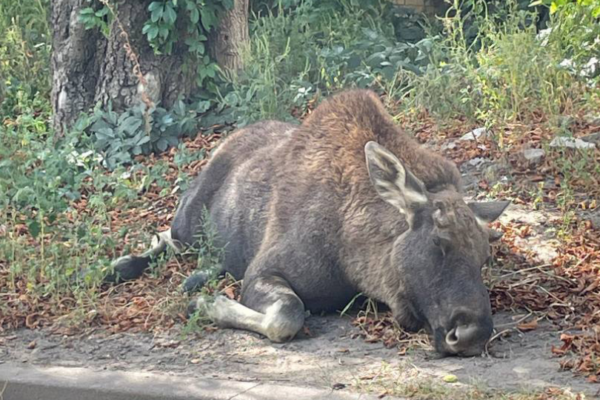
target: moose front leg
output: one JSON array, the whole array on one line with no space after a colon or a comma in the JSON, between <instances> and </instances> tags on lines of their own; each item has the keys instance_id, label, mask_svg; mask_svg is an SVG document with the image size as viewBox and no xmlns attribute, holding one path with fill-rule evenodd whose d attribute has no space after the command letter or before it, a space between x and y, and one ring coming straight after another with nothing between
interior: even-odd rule
<instances>
[{"instance_id":1,"label":"moose front leg","mask_svg":"<svg viewBox=\"0 0 600 400\"><path fill-rule=\"evenodd\" d=\"M274 342L284 342L292 340L304 325L304 304L293 291L284 279L278 277L270 276L251 279L244 284L242 304L222 296L218 296L213 303L208 303L202 298L197 299L196 308L204 310L207 314L219 327L249 330L264 335Z\"/></svg>"}]
</instances>

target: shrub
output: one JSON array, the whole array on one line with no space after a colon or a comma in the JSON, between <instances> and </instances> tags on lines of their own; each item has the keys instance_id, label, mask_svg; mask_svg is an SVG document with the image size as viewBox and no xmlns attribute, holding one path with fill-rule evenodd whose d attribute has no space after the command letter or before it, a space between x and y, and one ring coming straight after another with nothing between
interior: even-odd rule
<instances>
[{"instance_id":1,"label":"shrub","mask_svg":"<svg viewBox=\"0 0 600 400\"><path fill-rule=\"evenodd\" d=\"M427 53L432 45L428 38L415 43L398 41L392 21L390 4L383 2L326 1L321 3L305 0L284 8L281 4L274 10L267 7L262 9L267 15L253 18L250 48L245 53L246 69L231 80L229 90L223 94L221 106L233 108L235 121L240 125L267 118L293 120L304 113L311 103L321 94L326 95L342 88L352 86L369 87L381 90L394 83L398 69L408 69L417 74L422 73L428 61Z\"/></svg>"},{"instance_id":2,"label":"shrub","mask_svg":"<svg viewBox=\"0 0 600 400\"><path fill-rule=\"evenodd\" d=\"M473 42L467 39L465 33L465 17L456 3L443 20L446 34L438 36L433 43L429 67L423 76L412 76L409 94L414 104L425 108L442 117L454 117L463 116L488 126L499 125L511 121L527 122L544 117L557 123L559 115L572 113L583 106L583 93L586 89L579 77L561 66L566 54L554 45L544 45L544 38L537 33L535 22L536 14L525 10L519 10L513 1L506 4L507 8L500 19L485 12L476 18L478 32Z\"/></svg>"},{"instance_id":3,"label":"shrub","mask_svg":"<svg viewBox=\"0 0 600 400\"><path fill-rule=\"evenodd\" d=\"M47 13L50 1L46 0L24 0L16 2L0 2L0 55L0 115L9 116L25 113L20 107L23 103L43 109L49 108L41 100L49 98L50 88L50 34Z\"/></svg>"},{"instance_id":4,"label":"shrub","mask_svg":"<svg viewBox=\"0 0 600 400\"><path fill-rule=\"evenodd\" d=\"M122 164L131 163L134 156L142 154L148 155L152 152L161 152L172 146L177 146L181 137L195 133L198 125L198 116L209 108L209 101L200 101L187 107L180 99L170 111L160 107L155 107L147 111L145 104L140 104L131 108L120 114L113 111L109 104L108 110L103 110L97 107L92 116L83 116L79 123L90 129L95 149L102 154L102 164L111 170Z\"/></svg>"}]
</instances>

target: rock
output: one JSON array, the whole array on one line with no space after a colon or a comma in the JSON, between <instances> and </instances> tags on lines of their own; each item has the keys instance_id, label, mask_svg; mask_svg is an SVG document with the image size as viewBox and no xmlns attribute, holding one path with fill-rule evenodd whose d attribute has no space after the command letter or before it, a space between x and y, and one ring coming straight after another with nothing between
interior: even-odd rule
<instances>
[{"instance_id":1,"label":"rock","mask_svg":"<svg viewBox=\"0 0 600 400\"><path fill-rule=\"evenodd\" d=\"M555 137L550 144L550 147L559 148L565 148L586 149L592 149L596 148L596 144L586 142L578 138L560 137Z\"/></svg>"},{"instance_id":2,"label":"rock","mask_svg":"<svg viewBox=\"0 0 600 400\"><path fill-rule=\"evenodd\" d=\"M485 162L489 160L485 159L487 158L477 157L468 161L468 164L475 167L478 167L485 163Z\"/></svg>"},{"instance_id":3,"label":"rock","mask_svg":"<svg viewBox=\"0 0 600 400\"><path fill-rule=\"evenodd\" d=\"M477 140L481 137L486 137L490 135L490 133L485 127L481 127L473 130L463 135L459 140L462 141L472 141Z\"/></svg>"},{"instance_id":4,"label":"rock","mask_svg":"<svg viewBox=\"0 0 600 400\"><path fill-rule=\"evenodd\" d=\"M600 144L600 132L596 132L591 134L580 137L580 139L584 141L589 143ZM599 126L600 124L600 116L599 118Z\"/></svg>"},{"instance_id":5,"label":"rock","mask_svg":"<svg viewBox=\"0 0 600 400\"><path fill-rule=\"evenodd\" d=\"M543 159L545 155L545 151L542 149L533 149L529 148L531 149L524 149L521 154L523 158L527 163L535 165L535 164L539 164Z\"/></svg>"},{"instance_id":6,"label":"rock","mask_svg":"<svg viewBox=\"0 0 600 400\"><path fill-rule=\"evenodd\" d=\"M596 127L600 127L600 115L596 114L586 114L584 118L585 122L592 126Z\"/></svg>"},{"instance_id":7,"label":"rock","mask_svg":"<svg viewBox=\"0 0 600 400\"><path fill-rule=\"evenodd\" d=\"M455 141L451 141L441 146L441 150L451 150L456 148L457 146L456 142Z\"/></svg>"},{"instance_id":8,"label":"rock","mask_svg":"<svg viewBox=\"0 0 600 400\"><path fill-rule=\"evenodd\" d=\"M510 166L505 163L499 162L485 166L482 170L482 177L489 183L494 183L499 181L506 177L510 172Z\"/></svg>"}]
</instances>

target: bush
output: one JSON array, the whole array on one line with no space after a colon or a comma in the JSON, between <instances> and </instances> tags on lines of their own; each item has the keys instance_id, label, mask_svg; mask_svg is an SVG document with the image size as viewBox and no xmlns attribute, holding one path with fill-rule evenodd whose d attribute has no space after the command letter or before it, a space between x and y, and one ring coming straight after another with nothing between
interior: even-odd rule
<instances>
[{"instance_id":1,"label":"bush","mask_svg":"<svg viewBox=\"0 0 600 400\"><path fill-rule=\"evenodd\" d=\"M425 39L415 43L398 41L392 20L391 5L386 2L370 2L366 4L350 1L326 1L318 4L310 0L304 0L285 8L280 4L278 9L262 8L268 14L253 20L250 46L245 55L245 70L230 81L230 87L221 100L221 108L230 107L234 110L234 120L240 125L267 118L293 120L304 113L312 102L321 94L326 95L342 88L352 86L374 88L383 92L396 82L396 74L399 69L408 69L417 74L422 73L428 61L427 53L431 46L431 40Z\"/></svg>"},{"instance_id":2,"label":"bush","mask_svg":"<svg viewBox=\"0 0 600 400\"><path fill-rule=\"evenodd\" d=\"M536 33L536 13L518 9L516 2L508 2L502 19L484 12L477 18L478 34L473 41L467 40L465 33L465 17L458 8L452 8L444 19L445 34L437 37L432 46L430 65L422 76L412 76L410 94L414 104L425 108L442 117L455 117L464 116L487 126L500 125L512 121L528 122L542 117L557 122L560 115L576 112L583 104L584 81L561 65L566 54L553 43L545 44L548 39Z\"/></svg>"},{"instance_id":3,"label":"bush","mask_svg":"<svg viewBox=\"0 0 600 400\"><path fill-rule=\"evenodd\" d=\"M559 1L544 1L549 4L553 13L551 26L547 33L546 43L556 52L564 55L565 59L562 64L573 73L589 79L591 85L596 83L600 74L600 24L598 20L600 16L600 0L578 0L573 2L563 0Z\"/></svg>"},{"instance_id":4,"label":"bush","mask_svg":"<svg viewBox=\"0 0 600 400\"><path fill-rule=\"evenodd\" d=\"M50 3L48 0L25 0L14 2L6 1L0 3L0 57L0 116L13 116L27 112L19 107L24 103L34 106L39 110L50 108L39 98L48 99L50 91L50 34L47 11Z\"/></svg>"},{"instance_id":5,"label":"bush","mask_svg":"<svg viewBox=\"0 0 600 400\"><path fill-rule=\"evenodd\" d=\"M147 155L153 152L161 152L172 146L177 146L182 136L196 133L199 115L207 110L210 104L208 101L199 101L187 107L180 99L170 111L160 107L155 107L147 111L146 107L143 103L133 107L120 114L115 113L110 106L107 111L97 107L91 117L83 116L79 124L90 129L95 149L103 155L102 164L111 170L122 164L131 163L134 156L142 154Z\"/></svg>"}]
</instances>

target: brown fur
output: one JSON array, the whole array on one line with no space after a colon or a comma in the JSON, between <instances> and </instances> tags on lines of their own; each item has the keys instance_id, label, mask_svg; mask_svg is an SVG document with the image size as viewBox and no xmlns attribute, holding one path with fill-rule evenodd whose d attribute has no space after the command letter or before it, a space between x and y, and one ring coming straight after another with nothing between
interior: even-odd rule
<instances>
[{"instance_id":1,"label":"brown fur","mask_svg":"<svg viewBox=\"0 0 600 400\"><path fill-rule=\"evenodd\" d=\"M183 196L171 228L172 239L187 244L194 243L206 207L225 255L223 270L244 281L241 306L221 299L211 315L224 326L255 330L277 341L291 339L303 324L305 307L313 311L341 309L356 293L361 292L387 304L401 324L412 329L427 327L434 335L437 350L454 354L476 354L491 334L491 314L488 295L481 278L480 268L489 255L488 232L477 222L474 211L483 211L489 221L495 219L506 205L468 206L462 199L460 175L455 165L423 147L395 124L375 94L364 89L344 92L325 101L299 126L270 121L254 124L231 135L212 156L210 161ZM126 257L117 263L117 268L131 276L139 276L139 266L147 265L149 257Z\"/></svg>"}]
</instances>

